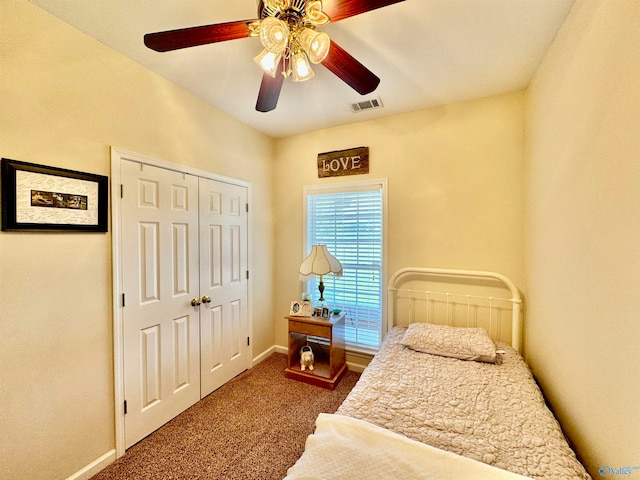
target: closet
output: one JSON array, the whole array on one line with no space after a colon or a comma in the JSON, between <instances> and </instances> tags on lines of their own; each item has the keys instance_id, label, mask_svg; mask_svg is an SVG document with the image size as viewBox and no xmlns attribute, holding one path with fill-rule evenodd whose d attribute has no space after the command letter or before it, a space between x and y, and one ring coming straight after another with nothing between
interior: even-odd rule
<instances>
[{"instance_id":1,"label":"closet","mask_svg":"<svg viewBox=\"0 0 640 480\"><path fill-rule=\"evenodd\" d=\"M121 351L125 449L134 444L249 367L248 276L248 187L239 182L221 180L205 172L181 171L179 165L160 166L116 155L119 185L112 189L118 192L119 198L112 203L118 210L114 218L118 259L118 314L121 338Z\"/></svg>"}]
</instances>

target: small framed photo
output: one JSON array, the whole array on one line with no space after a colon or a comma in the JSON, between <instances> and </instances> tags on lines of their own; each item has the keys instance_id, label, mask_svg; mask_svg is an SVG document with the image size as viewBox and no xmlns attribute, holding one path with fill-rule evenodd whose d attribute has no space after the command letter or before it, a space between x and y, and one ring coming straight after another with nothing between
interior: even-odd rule
<instances>
[{"instance_id":1,"label":"small framed photo","mask_svg":"<svg viewBox=\"0 0 640 480\"><path fill-rule=\"evenodd\" d=\"M323 309L322 307L321 316L322 318L327 319L329 318L329 309L328 307L324 307Z\"/></svg>"},{"instance_id":2,"label":"small framed photo","mask_svg":"<svg viewBox=\"0 0 640 480\"><path fill-rule=\"evenodd\" d=\"M90 232L108 232L108 177L99 175L34 164L3 158L1 165L2 203L2 231L67 231Z\"/></svg>"},{"instance_id":3,"label":"small framed photo","mask_svg":"<svg viewBox=\"0 0 640 480\"><path fill-rule=\"evenodd\" d=\"M289 315L292 316L311 316L312 310L312 306L310 301L292 301L291 303Z\"/></svg>"}]
</instances>

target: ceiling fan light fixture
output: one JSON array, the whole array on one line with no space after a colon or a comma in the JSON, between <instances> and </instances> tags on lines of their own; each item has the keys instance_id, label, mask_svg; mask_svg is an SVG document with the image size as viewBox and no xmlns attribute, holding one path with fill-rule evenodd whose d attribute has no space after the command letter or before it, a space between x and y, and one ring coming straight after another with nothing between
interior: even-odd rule
<instances>
[{"instance_id":1,"label":"ceiling fan light fixture","mask_svg":"<svg viewBox=\"0 0 640 480\"><path fill-rule=\"evenodd\" d=\"M263 71L270 75L271 77L275 78L278 69L278 65L282 58L282 53L277 53L271 52L265 48L259 55L254 58L254 61L261 67Z\"/></svg>"},{"instance_id":2,"label":"ceiling fan light fixture","mask_svg":"<svg viewBox=\"0 0 640 480\"><path fill-rule=\"evenodd\" d=\"M300 46L303 48L308 55L310 61L315 64L321 63L327 56L329 52L331 43L329 35L323 32L316 32L315 30L308 28L302 28L299 35Z\"/></svg>"},{"instance_id":3,"label":"ceiling fan light fixture","mask_svg":"<svg viewBox=\"0 0 640 480\"><path fill-rule=\"evenodd\" d=\"M292 81L296 82L300 82L305 81L311 79L314 75L314 73L310 66L309 61L305 52L301 50L294 54L291 58L291 73Z\"/></svg>"},{"instance_id":4,"label":"ceiling fan light fixture","mask_svg":"<svg viewBox=\"0 0 640 480\"><path fill-rule=\"evenodd\" d=\"M291 76L292 81L297 82L306 81L315 75L309 63L317 64L321 63L327 58L331 45L331 40L326 33L315 31L315 26L329 22L329 18L322 10L322 0L262 0L261 4L265 5L266 11L262 10L263 19L257 24L249 24L250 35L258 33L265 50L254 59L262 69L272 77L276 77L279 63L284 58L287 65L282 74L286 77Z\"/></svg>"},{"instance_id":5,"label":"ceiling fan light fixture","mask_svg":"<svg viewBox=\"0 0 640 480\"><path fill-rule=\"evenodd\" d=\"M308 21L314 25L323 25L329 22L330 20L329 16L322 10L322 1L318 0L314 0L312 1L308 1L305 6L305 16Z\"/></svg>"},{"instance_id":6,"label":"ceiling fan light fixture","mask_svg":"<svg viewBox=\"0 0 640 480\"><path fill-rule=\"evenodd\" d=\"M287 48L289 41L289 27L287 23L275 17L267 17L261 22L260 31L260 37L262 45L270 52L281 54Z\"/></svg>"},{"instance_id":7,"label":"ceiling fan light fixture","mask_svg":"<svg viewBox=\"0 0 640 480\"><path fill-rule=\"evenodd\" d=\"M377 88L380 82L378 77L325 34L315 32L316 28L329 22L340 21L366 12L398 3L406 0L327 0L329 14L323 11L323 0L257 0L258 10L257 18L175 29L145 34L144 45L157 52L165 52L249 37L259 37L264 48L254 59L264 72L255 109L261 113L275 110L285 77L291 76L293 81L304 81L315 76L310 64L320 64L361 95L369 94Z\"/></svg>"}]
</instances>

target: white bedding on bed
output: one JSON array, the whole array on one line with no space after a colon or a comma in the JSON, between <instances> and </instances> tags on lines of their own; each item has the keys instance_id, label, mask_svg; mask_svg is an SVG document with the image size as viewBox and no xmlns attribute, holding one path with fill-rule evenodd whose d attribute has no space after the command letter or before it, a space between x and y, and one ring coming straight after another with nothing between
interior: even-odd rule
<instances>
[{"instance_id":1,"label":"white bedding on bed","mask_svg":"<svg viewBox=\"0 0 640 480\"><path fill-rule=\"evenodd\" d=\"M379 352L371 362L337 413L362 420L403 435L414 440L502 469L539 480L586 480L591 479L567 443L558 423L550 411L524 360L508 345L498 344L505 352L501 365L470 361L466 361L413 351L401 345L406 327L394 327L387 335Z\"/></svg>"},{"instance_id":2,"label":"white bedding on bed","mask_svg":"<svg viewBox=\"0 0 640 480\"><path fill-rule=\"evenodd\" d=\"M304 454L289 471L285 480L352 480L356 479L379 480L403 479L428 480L522 480L529 478L496 468L468 458L427 445L364 421L341 415L320 414L317 420L315 433L308 437Z\"/></svg>"}]
</instances>

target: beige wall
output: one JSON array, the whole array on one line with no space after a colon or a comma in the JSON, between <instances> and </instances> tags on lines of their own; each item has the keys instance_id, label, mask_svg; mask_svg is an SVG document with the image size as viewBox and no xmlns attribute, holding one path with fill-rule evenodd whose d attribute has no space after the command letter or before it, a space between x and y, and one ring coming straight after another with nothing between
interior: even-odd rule
<instances>
[{"instance_id":1,"label":"beige wall","mask_svg":"<svg viewBox=\"0 0 640 480\"><path fill-rule=\"evenodd\" d=\"M273 277L272 182L274 141L240 123L23 0L0 1L0 156L106 175L110 173L109 145L115 146L252 182L253 190L253 230L255 239L253 281L262 287L254 289L253 347L255 355L273 346L274 337L269 286ZM114 448L113 361L111 291L111 234L33 234L0 232L0 468L1 479L62 479L74 473Z\"/></svg>"},{"instance_id":2,"label":"beige wall","mask_svg":"<svg viewBox=\"0 0 640 480\"><path fill-rule=\"evenodd\" d=\"M541 386L594 478L598 478L599 466L640 466L640 359L638 355L640 329L640 129L640 3L636 0L578 0L527 93L527 165L526 250L528 309L527 328L528 359Z\"/></svg>"},{"instance_id":3,"label":"beige wall","mask_svg":"<svg viewBox=\"0 0 640 480\"><path fill-rule=\"evenodd\" d=\"M493 270L507 275L520 286L523 280L523 229L524 93L516 93L466 102L378 120L313 132L279 140L277 144L276 191L276 285L274 318L276 322L276 343L287 346L285 315L292 299L299 298L302 289L297 273L303 257L302 233L303 186L383 178L388 178L389 217L388 234L388 275L405 266L422 266ZM370 146L370 174L336 179L318 179L316 161L318 153L359 146Z\"/></svg>"},{"instance_id":4,"label":"beige wall","mask_svg":"<svg viewBox=\"0 0 640 480\"><path fill-rule=\"evenodd\" d=\"M282 317L301 288L296 273L302 258L302 186L387 177L389 187L388 274L407 264L491 270L508 275L527 295L527 356L545 393L594 477L600 465L635 466L640 438L640 385L636 344L640 327L634 315L639 310L640 206L639 116L640 40L640 4L634 0L579 0L526 94L520 92L467 102L272 141L22 0L0 1L0 156L108 175L110 145L253 182L254 201L254 354L259 354L274 344L286 345L286 325ZM0 459L0 478L66 478L114 447L111 282L111 235L0 233ZM364 145L371 148L371 174L343 179L317 179L315 160L318 153Z\"/></svg>"}]
</instances>

